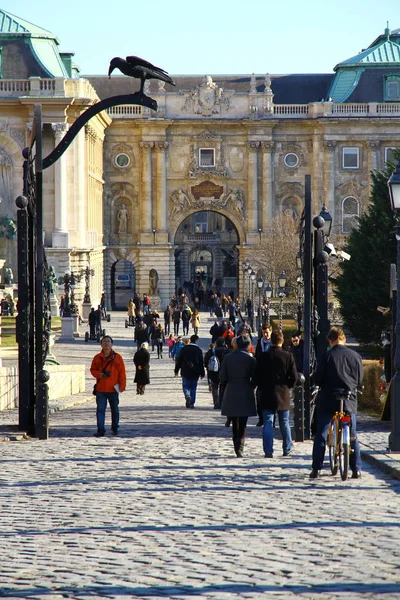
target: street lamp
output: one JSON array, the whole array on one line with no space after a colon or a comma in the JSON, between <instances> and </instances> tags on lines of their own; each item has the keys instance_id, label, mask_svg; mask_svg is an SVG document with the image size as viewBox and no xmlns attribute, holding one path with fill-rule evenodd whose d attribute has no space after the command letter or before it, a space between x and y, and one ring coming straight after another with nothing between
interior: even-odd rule
<instances>
[{"instance_id":1,"label":"street lamp","mask_svg":"<svg viewBox=\"0 0 400 600\"><path fill-rule=\"evenodd\" d=\"M253 332L254 330L254 282L256 278L256 274L253 269L250 274L251 288L251 314L250 318L251 322L251 328Z\"/></svg>"},{"instance_id":2,"label":"street lamp","mask_svg":"<svg viewBox=\"0 0 400 600\"><path fill-rule=\"evenodd\" d=\"M261 336L262 317L261 310L261 291L263 287L264 283L263 279L260 275L257 280L258 294L258 329Z\"/></svg>"},{"instance_id":3,"label":"street lamp","mask_svg":"<svg viewBox=\"0 0 400 600\"><path fill-rule=\"evenodd\" d=\"M316 352L317 362L321 359L323 354L326 350L327 346L326 338L330 329L330 322L328 316L328 265L329 255L324 249L326 240L330 233L332 225L332 218L324 204L320 214L313 219L313 226L317 229L314 233L314 304L316 311L317 322L314 327L317 334L316 343Z\"/></svg>"},{"instance_id":4,"label":"street lamp","mask_svg":"<svg viewBox=\"0 0 400 600\"><path fill-rule=\"evenodd\" d=\"M270 304L269 302L272 296L272 288L270 284L268 283L264 290L264 292L266 300L266 308L265 323L266 325L270 325Z\"/></svg>"},{"instance_id":5,"label":"street lamp","mask_svg":"<svg viewBox=\"0 0 400 600\"><path fill-rule=\"evenodd\" d=\"M400 452L400 278L399 274L400 270L400 223L399 219L400 203L400 163L398 163L395 170L388 181L389 194L392 208L396 222L397 262L397 297L395 333L395 346L394 363L395 373L391 383L391 432L389 436L389 449L394 452Z\"/></svg>"},{"instance_id":6,"label":"street lamp","mask_svg":"<svg viewBox=\"0 0 400 600\"><path fill-rule=\"evenodd\" d=\"M279 290L278 297L280 298L279 313L279 329L282 333L283 327L283 299L285 296L285 289L287 281L287 278L285 272L282 272L279 276L278 283L280 291Z\"/></svg>"}]
</instances>

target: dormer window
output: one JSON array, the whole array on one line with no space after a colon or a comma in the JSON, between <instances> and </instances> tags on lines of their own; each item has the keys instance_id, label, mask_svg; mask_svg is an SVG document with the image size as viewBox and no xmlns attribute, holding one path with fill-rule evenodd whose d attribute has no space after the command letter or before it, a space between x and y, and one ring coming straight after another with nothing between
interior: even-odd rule
<instances>
[{"instance_id":1,"label":"dormer window","mask_svg":"<svg viewBox=\"0 0 400 600\"><path fill-rule=\"evenodd\" d=\"M199 166L202 167L214 167L215 165L215 149L211 148L200 148L199 151Z\"/></svg>"},{"instance_id":2,"label":"dormer window","mask_svg":"<svg viewBox=\"0 0 400 600\"><path fill-rule=\"evenodd\" d=\"M389 102L400 101L400 76L390 75L385 77L384 99Z\"/></svg>"}]
</instances>

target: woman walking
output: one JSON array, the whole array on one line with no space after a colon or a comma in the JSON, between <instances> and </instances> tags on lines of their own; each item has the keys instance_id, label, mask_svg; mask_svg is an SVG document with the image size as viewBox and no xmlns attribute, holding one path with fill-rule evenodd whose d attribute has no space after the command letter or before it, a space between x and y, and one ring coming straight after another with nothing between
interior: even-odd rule
<instances>
[{"instance_id":1,"label":"woman walking","mask_svg":"<svg viewBox=\"0 0 400 600\"><path fill-rule=\"evenodd\" d=\"M173 353L175 342L176 344L173 334L170 334L167 340L166 341L166 345L167 345L169 350L168 353L169 358L172 359L174 358Z\"/></svg>"},{"instance_id":2,"label":"woman walking","mask_svg":"<svg viewBox=\"0 0 400 600\"><path fill-rule=\"evenodd\" d=\"M150 355L148 351L148 343L144 342L136 352L133 358L136 370L134 381L137 385L137 395L144 395L145 386L150 383L149 371Z\"/></svg>"},{"instance_id":3,"label":"woman walking","mask_svg":"<svg viewBox=\"0 0 400 600\"><path fill-rule=\"evenodd\" d=\"M194 332L195 335L198 335L198 331L200 324L200 315L198 310L196 309L195 309L192 316L191 321L191 322Z\"/></svg>"},{"instance_id":4,"label":"woman walking","mask_svg":"<svg viewBox=\"0 0 400 600\"><path fill-rule=\"evenodd\" d=\"M247 421L249 416L256 416L257 413L255 401L253 380L256 368L256 360L248 351L251 344L250 338L245 335L239 335L232 343L234 350L225 356L219 372L219 377L221 384L225 385L222 401L222 407L221 414L232 420L232 433L234 449L237 456L242 458L245 440Z\"/></svg>"},{"instance_id":5,"label":"woman walking","mask_svg":"<svg viewBox=\"0 0 400 600\"><path fill-rule=\"evenodd\" d=\"M158 359L163 358L163 354L162 353L163 349L163 345L165 342L165 338L163 329L161 324L158 324L154 332L154 342L157 349L157 357Z\"/></svg>"}]
</instances>

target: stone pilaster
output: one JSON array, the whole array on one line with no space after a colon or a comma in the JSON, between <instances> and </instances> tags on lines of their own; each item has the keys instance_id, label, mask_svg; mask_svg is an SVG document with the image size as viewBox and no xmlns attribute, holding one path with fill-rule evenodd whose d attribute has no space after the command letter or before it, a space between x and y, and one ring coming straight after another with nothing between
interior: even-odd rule
<instances>
[{"instance_id":1,"label":"stone pilaster","mask_svg":"<svg viewBox=\"0 0 400 600\"><path fill-rule=\"evenodd\" d=\"M261 143L262 153L262 168L261 191L260 222L261 231L265 231L271 222L273 215L273 152L276 144L272 141L266 141Z\"/></svg>"},{"instance_id":2,"label":"stone pilaster","mask_svg":"<svg viewBox=\"0 0 400 600\"><path fill-rule=\"evenodd\" d=\"M248 182L247 205L247 229L249 233L257 231L258 227L258 149L260 146L260 141L247 141L248 153Z\"/></svg>"},{"instance_id":3,"label":"stone pilaster","mask_svg":"<svg viewBox=\"0 0 400 600\"><path fill-rule=\"evenodd\" d=\"M142 189L141 208L141 224L140 222L141 233L151 233L153 228L152 225L152 149L154 146L154 142L140 142L142 158L142 170L141 185Z\"/></svg>"},{"instance_id":4,"label":"stone pilaster","mask_svg":"<svg viewBox=\"0 0 400 600\"><path fill-rule=\"evenodd\" d=\"M324 198L322 199L329 211L335 225L335 217L339 217L335 204L335 168L336 146L336 141L332 140L325 140L323 144L325 149L324 172Z\"/></svg>"},{"instance_id":5,"label":"stone pilaster","mask_svg":"<svg viewBox=\"0 0 400 600\"><path fill-rule=\"evenodd\" d=\"M52 235L52 246L55 248L65 248L69 247L68 216L67 191L67 177L66 154L64 153L56 162L54 166L55 209L55 229ZM60 142L69 128L66 123L53 123L52 126L55 136L55 148Z\"/></svg>"},{"instance_id":6,"label":"stone pilaster","mask_svg":"<svg viewBox=\"0 0 400 600\"><path fill-rule=\"evenodd\" d=\"M157 234L167 232L168 216L168 210L166 186L166 151L168 147L168 143L164 141L155 142L156 172L156 199L155 222L155 227Z\"/></svg>"}]
</instances>

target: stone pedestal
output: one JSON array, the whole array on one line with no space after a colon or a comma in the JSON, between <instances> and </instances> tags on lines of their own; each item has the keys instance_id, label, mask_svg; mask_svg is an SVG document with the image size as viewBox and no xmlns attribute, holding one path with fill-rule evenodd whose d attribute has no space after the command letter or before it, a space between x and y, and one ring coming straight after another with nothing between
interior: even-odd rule
<instances>
[{"instance_id":1,"label":"stone pedestal","mask_svg":"<svg viewBox=\"0 0 400 600\"><path fill-rule=\"evenodd\" d=\"M91 302L83 302L82 305L82 319L85 321L87 321L89 314L91 310L92 306Z\"/></svg>"},{"instance_id":2,"label":"stone pedestal","mask_svg":"<svg viewBox=\"0 0 400 600\"><path fill-rule=\"evenodd\" d=\"M61 337L65 340L73 340L75 339L74 334L74 318L72 317L62 317L61 322L62 320L62 330Z\"/></svg>"},{"instance_id":3,"label":"stone pedestal","mask_svg":"<svg viewBox=\"0 0 400 600\"><path fill-rule=\"evenodd\" d=\"M156 312L160 312L161 308L161 297L158 295L151 295L153 296L149 296L151 304L150 306L151 310L151 311L156 310L158 311Z\"/></svg>"},{"instance_id":4,"label":"stone pedestal","mask_svg":"<svg viewBox=\"0 0 400 600\"><path fill-rule=\"evenodd\" d=\"M80 337L79 328L79 315L73 315L72 320L73 318L73 336L76 337Z\"/></svg>"},{"instance_id":5,"label":"stone pedestal","mask_svg":"<svg viewBox=\"0 0 400 600\"><path fill-rule=\"evenodd\" d=\"M50 298L50 308L52 317L58 317L59 315L59 309L57 297L55 295L51 295Z\"/></svg>"}]
</instances>

